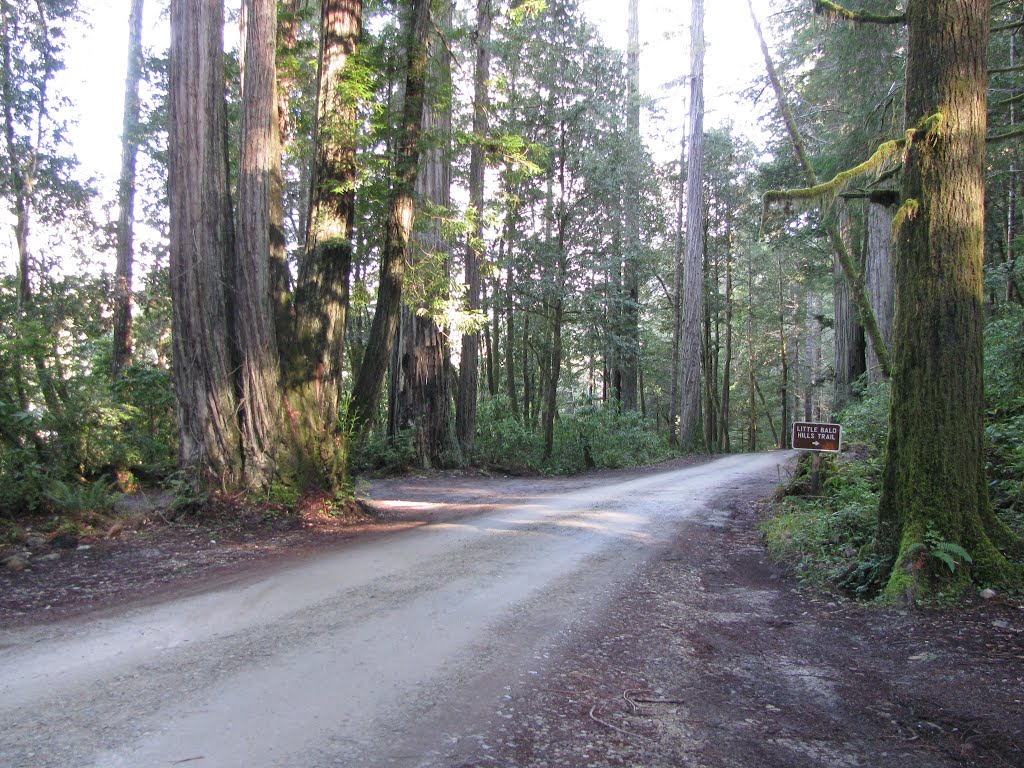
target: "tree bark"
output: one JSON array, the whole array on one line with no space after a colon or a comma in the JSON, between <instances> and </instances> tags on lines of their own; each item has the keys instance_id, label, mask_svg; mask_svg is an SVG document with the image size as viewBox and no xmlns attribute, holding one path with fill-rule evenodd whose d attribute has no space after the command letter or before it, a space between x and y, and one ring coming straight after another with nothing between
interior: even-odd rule
<instances>
[{"instance_id":1,"label":"tree bark","mask_svg":"<svg viewBox=\"0 0 1024 768\"><path fill-rule=\"evenodd\" d=\"M272 0L245 0L245 74L242 86L242 125L239 163L235 290L235 327L238 355L236 376L240 399L239 420L241 430L244 484L252 490L268 489L276 473L281 446L282 405L281 380L271 274L271 254L276 244L284 245L283 234L273 220L273 214L282 210L281 158L276 92L276 2Z\"/></svg>"},{"instance_id":2,"label":"tree bark","mask_svg":"<svg viewBox=\"0 0 1024 768\"><path fill-rule=\"evenodd\" d=\"M402 312L402 325L392 380L393 432L414 429L414 442L419 462L424 468L451 468L461 464L461 452L456 434L447 366L450 357L447 340L430 311L430 305L437 296L428 296L415 311L405 306ZM416 181L416 197L430 206L426 221L413 232L410 260L414 264L425 259L431 262L430 268L448 271L451 250L442 233L441 219L435 211L447 211L451 204L451 153L450 54L438 35L430 43L429 79L438 89L436 97L423 104L422 130L430 139L430 146L420 152L420 168ZM446 1L436 21L443 33L450 27L451 5Z\"/></svg>"},{"instance_id":3,"label":"tree bark","mask_svg":"<svg viewBox=\"0 0 1024 768\"><path fill-rule=\"evenodd\" d=\"M894 212L893 208L887 205L871 202L868 209L867 236L868 240L865 273L866 288L876 317L883 340L887 347L892 348L892 329L894 314L895 288L894 269L892 253L892 220ZM881 368L873 347L869 346L867 350L867 370L869 381L876 382L883 380Z\"/></svg>"},{"instance_id":4,"label":"tree bark","mask_svg":"<svg viewBox=\"0 0 1024 768\"><path fill-rule=\"evenodd\" d=\"M686 243L682 300L683 314L681 329L681 374L679 442L682 451L693 451L697 448L700 426L701 322L704 312L703 241L705 208L703 203L704 143L703 125L704 109L703 85L704 49L704 0L693 0L691 20L691 92L688 145Z\"/></svg>"},{"instance_id":5,"label":"tree bark","mask_svg":"<svg viewBox=\"0 0 1024 768\"><path fill-rule=\"evenodd\" d=\"M720 420L720 441L719 448L721 452L727 453L731 452L730 433L730 409L733 322L733 271L732 248L733 222L732 207L726 209L726 246L725 269L725 342L724 357L722 365L722 386Z\"/></svg>"},{"instance_id":6,"label":"tree bark","mask_svg":"<svg viewBox=\"0 0 1024 768\"><path fill-rule=\"evenodd\" d=\"M851 288L837 256L833 263L833 284L835 335L835 348L833 412L837 414L851 402L853 385L866 370L864 329L853 300ZM840 212L840 222L839 229L848 253L852 253L855 249L850 247L853 237L853 227L849 210L844 205Z\"/></svg>"},{"instance_id":7,"label":"tree bark","mask_svg":"<svg viewBox=\"0 0 1024 768\"><path fill-rule=\"evenodd\" d=\"M471 149L469 187L470 203L474 217L474 227L465 252L465 272L468 308L472 311L479 311L481 304L481 282L479 264L483 251L483 235L485 168L485 143L488 132L490 61L490 43L493 14L492 0L477 0L476 61L474 76L473 122L473 143ZM456 411L457 436L465 454L470 456L475 438L480 338L478 332L464 334L462 341L460 372Z\"/></svg>"},{"instance_id":8,"label":"tree bark","mask_svg":"<svg viewBox=\"0 0 1024 768\"><path fill-rule=\"evenodd\" d=\"M196 472L202 481L226 488L238 485L242 469L233 372L236 362L231 350L234 304L228 287L234 284L234 235L228 183L227 132L223 58L223 5L217 0L172 0L170 11L171 35L169 74L169 146L170 276L173 313L174 379L178 402L181 467Z\"/></svg>"},{"instance_id":9,"label":"tree bark","mask_svg":"<svg viewBox=\"0 0 1024 768\"><path fill-rule=\"evenodd\" d=\"M132 0L129 16L128 64L126 77L122 137L122 152L118 191L119 214L116 229L116 262L113 298L113 339L112 372L115 380L119 378L124 369L131 365L133 352L132 319L132 286L134 251L133 235L136 163L139 144L138 130L140 111L139 95L142 67L142 24L144 0Z\"/></svg>"},{"instance_id":10,"label":"tree bark","mask_svg":"<svg viewBox=\"0 0 1024 768\"><path fill-rule=\"evenodd\" d=\"M927 558L927 542L936 538L962 545L973 557L973 567L957 569L960 578L970 570L979 583L994 584L1021 577L1021 567L1012 565L998 547L1021 554L1021 544L995 516L989 504L985 470L983 420L984 405L983 372L984 149L986 130L987 45L989 29L989 3L985 0L910 0L907 6L909 37L906 84L906 126L914 131L904 161L901 210L897 235L895 342L890 425L879 510L878 548L896 561L887 587L890 597L910 598L941 585L948 571L938 560Z\"/></svg>"},{"instance_id":11,"label":"tree bark","mask_svg":"<svg viewBox=\"0 0 1024 768\"><path fill-rule=\"evenodd\" d=\"M623 204L625 236L625 256L623 260L623 295L620 309L622 318L622 342L619 346L618 362L621 374L620 391L620 403L624 412L636 411L638 407L638 384L640 336L639 331L639 286L640 232L638 206L640 187L640 164L642 148L640 129L640 112L639 27L638 0L628 0L627 93L626 129L628 152L627 174L629 181Z\"/></svg>"},{"instance_id":12,"label":"tree bark","mask_svg":"<svg viewBox=\"0 0 1024 768\"><path fill-rule=\"evenodd\" d=\"M399 141L382 253L377 301L364 355L354 386L348 410L348 419L353 428L364 434L374 419L394 343L401 306L401 298L415 215L415 187L418 165L430 28L430 0L412 0L412 20L406 45L407 57L406 82Z\"/></svg>"},{"instance_id":13,"label":"tree bark","mask_svg":"<svg viewBox=\"0 0 1024 768\"><path fill-rule=\"evenodd\" d=\"M357 101L346 87L347 64L358 48L362 32L362 0L325 0L322 6L314 136L314 159L310 181L310 200L305 253L299 273L294 300L294 324L285 358L287 413L293 437L301 448L302 461L296 468L300 485L333 487L346 480L346 436L338 421L343 379L355 209Z\"/></svg>"},{"instance_id":14,"label":"tree bark","mask_svg":"<svg viewBox=\"0 0 1024 768\"><path fill-rule=\"evenodd\" d=\"M686 165L687 140L685 136L681 141L678 194L676 209L676 231L674 255L673 286L673 331L670 369L669 446L677 451L679 447L679 435L678 428L680 399L679 394L680 365L682 330L682 297L683 275L685 196L684 176Z\"/></svg>"}]
</instances>

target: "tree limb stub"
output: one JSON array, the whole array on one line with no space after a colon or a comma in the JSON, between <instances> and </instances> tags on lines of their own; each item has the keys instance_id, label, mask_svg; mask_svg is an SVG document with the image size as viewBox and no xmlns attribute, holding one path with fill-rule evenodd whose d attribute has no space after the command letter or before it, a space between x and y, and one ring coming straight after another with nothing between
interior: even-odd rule
<instances>
[{"instance_id":1,"label":"tree limb stub","mask_svg":"<svg viewBox=\"0 0 1024 768\"><path fill-rule=\"evenodd\" d=\"M882 15L861 11L855 11L828 0L815 0L813 7L814 13L831 20L835 19L857 23L866 23L888 25L905 24L907 20L905 13L890 15Z\"/></svg>"}]
</instances>

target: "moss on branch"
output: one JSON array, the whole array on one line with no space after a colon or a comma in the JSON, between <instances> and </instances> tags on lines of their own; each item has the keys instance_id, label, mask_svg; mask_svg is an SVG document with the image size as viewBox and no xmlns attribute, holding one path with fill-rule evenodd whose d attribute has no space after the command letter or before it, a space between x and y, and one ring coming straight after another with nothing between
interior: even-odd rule
<instances>
[{"instance_id":1,"label":"moss on branch","mask_svg":"<svg viewBox=\"0 0 1024 768\"><path fill-rule=\"evenodd\" d=\"M854 182L873 173L877 177L882 175L893 159L901 156L901 150L905 144L905 140L891 140L880 145L873 155L865 161L855 167L842 171L828 181L810 187L784 190L771 190L763 194L763 202L766 209L774 203L782 203L811 202L824 205L832 201Z\"/></svg>"},{"instance_id":2,"label":"moss on branch","mask_svg":"<svg viewBox=\"0 0 1024 768\"><path fill-rule=\"evenodd\" d=\"M815 0L813 7L814 12L830 20L840 20L858 23L866 23L888 25L903 24L907 21L905 13L889 15L882 15L852 10L829 0Z\"/></svg>"},{"instance_id":3,"label":"moss on branch","mask_svg":"<svg viewBox=\"0 0 1024 768\"><path fill-rule=\"evenodd\" d=\"M922 119L915 128L907 130L903 139L895 139L882 143L871 157L858 165L840 172L830 180L810 187L782 190L770 190L764 193L762 198L765 211L774 203L792 204L800 202L827 205L840 195L853 183L869 175L874 175L873 183L889 176L895 169L892 164L897 158L902 162L906 151L914 142L936 138L945 118L941 111Z\"/></svg>"}]
</instances>

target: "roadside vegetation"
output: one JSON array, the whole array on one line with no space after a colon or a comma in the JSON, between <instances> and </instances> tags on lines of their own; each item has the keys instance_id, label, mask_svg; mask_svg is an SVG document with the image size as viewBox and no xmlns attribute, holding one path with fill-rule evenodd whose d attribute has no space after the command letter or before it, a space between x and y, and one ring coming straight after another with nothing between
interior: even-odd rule
<instances>
[{"instance_id":1,"label":"roadside vegetation","mask_svg":"<svg viewBox=\"0 0 1024 768\"><path fill-rule=\"evenodd\" d=\"M844 425L844 452L838 456L820 455L818 478L812 478L812 454L802 455L792 481L781 487L775 504L761 526L769 550L775 558L791 567L803 585L813 590L826 591L857 599L900 598L885 589L888 575L893 565L891 558L879 557L874 546L878 523L878 507L888 427L890 385L883 383L862 388L860 399L844 410L837 419ZM1024 312L1019 306L1002 306L989 320L986 330L986 465L991 503L1000 519L1019 536L1024 536ZM935 594L938 599L956 598L970 587L1020 591L1022 584L976 584L970 580L973 564L970 554L958 544L945 540L934 528L927 531L919 551L916 566L942 574L946 587Z\"/></svg>"}]
</instances>

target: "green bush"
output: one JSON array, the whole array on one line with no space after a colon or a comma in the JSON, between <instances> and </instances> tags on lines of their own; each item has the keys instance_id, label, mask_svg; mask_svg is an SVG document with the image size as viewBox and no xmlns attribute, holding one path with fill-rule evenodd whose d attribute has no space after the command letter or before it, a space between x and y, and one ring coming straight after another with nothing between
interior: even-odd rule
<instances>
[{"instance_id":1,"label":"green bush","mask_svg":"<svg viewBox=\"0 0 1024 768\"><path fill-rule=\"evenodd\" d=\"M825 590L838 589L858 597L873 597L882 586L881 580L891 564L866 553L877 529L877 511L883 461L880 455L886 441L890 390L888 382L864 387L861 400L848 407L840 416L847 446L859 446L861 450L836 461L820 497L808 498L788 496L777 505L775 514L762 522L762 531L769 549L775 559L792 563L800 580L813 588Z\"/></svg>"},{"instance_id":2,"label":"green bush","mask_svg":"<svg viewBox=\"0 0 1024 768\"><path fill-rule=\"evenodd\" d=\"M375 433L354 451L352 457L352 465L359 470L366 472L389 472L400 473L416 469L418 460L413 429L401 431L396 437Z\"/></svg>"},{"instance_id":3,"label":"green bush","mask_svg":"<svg viewBox=\"0 0 1024 768\"><path fill-rule=\"evenodd\" d=\"M986 454L991 500L999 516L1020 534L1024 536L1024 308L1014 305L1007 305L1001 308L1000 315L990 320L985 330L986 346L985 371L986 393Z\"/></svg>"},{"instance_id":4,"label":"green bush","mask_svg":"<svg viewBox=\"0 0 1024 768\"><path fill-rule=\"evenodd\" d=\"M525 427L513 411L510 399L504 395L498 395L480 401L477 413L477 428L473 450L473 461L484 466L521 470L535 470L539 467L542 448L540 438Z\"/></svg>"},{"instance_id":5,"label":"green bush","mask_svg":"<svg viewBox=\"0 0 1024 768\"><path fill-rule=\"evenodd\" d=\"M607 469L641 465L653 463L669 455L667 441L650 428L649 422L636 412L622 413L615 405L587 404L571 414L563 415L556 424L552 457L545 470L557 474L570 474L588 469Z\"/></svg>"}]
</instances>

